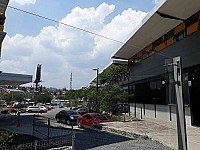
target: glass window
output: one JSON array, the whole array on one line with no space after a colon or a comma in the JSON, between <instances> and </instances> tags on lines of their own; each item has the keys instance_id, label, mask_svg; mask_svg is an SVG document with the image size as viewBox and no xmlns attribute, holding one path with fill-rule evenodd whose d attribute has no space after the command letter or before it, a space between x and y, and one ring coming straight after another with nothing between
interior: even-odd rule
<instances>
[{"instance_id":1,"label":"glass window","mask_svg":"<svg viewBox=\"0 0 200 150\"><path fill-rule=\"evenodd\" d=\"M71 115L78 115L78 113L74 111L68 111L68 114Z\"/></svg>"},{"instance_id":2,"label":"glass window","mask_svg":"<svg viewBox=\"0 0 200 150\"><path fill-rule=\"evenodd\" d=\"M197 22L199 19L199 13L196 14L192 16L186 20L187 26L190 26Z\"/></svg>"},{"instance_id":3,"label":"glass window","mask_svg":"<svg viewBox=\"0 0 200 150\"><path fill-rule=\"evenodd\" d=\"M173 37L174 30L173 30L169 31L169 32L165 34L165 39L166 41L172 37Z\"/></svg>"},{"instance_id":4,"label":"glass window","mask_svg":"<svg viewBox=\"0 0 200 150\"><path fill-rule=\"evenodd\" d=\"M88 114L86 114L84 118L89 119L92 117Z\"/></svg>"},{"instance_id":5,"label":"glass window","mask_svg":"<svg viewBox=\"0 0 200 150\"><path fill-rule=\"evenodd\" d=\"M148 56L151 56L157 52L153 49L149 51L148 52Z\"/></svg>"},{"instance_id":6,"label":"glass window","mask_svg":"<svg viewBox=\"0 0 200 150\"><path fill-rule=\"evenodd\" d=\"M161 80L157 80L156 82L157 86L156 84L157 88L157 89L161 89Z\"/></svg>"},{"instance_id":7,"label":"glass window","mask_svg":"<svg viewBox=\"0 0 200 150\"><path fill-rule=\"evenodd\" d=\"M135 63L139 63L141 61L141 57L135 59Z\"/></svg>"},{"instance_id":8,"label":"glass window","mask_svg":"<svg viewBox=\"0 0 200 150\"><path fill-rule=\"evenodd\" d=\"M151 83L150 81L150 89L156 89L156 81L152 81Z\"/></svg>"},{"instance_id":9,"label":"glass window","mask_svg":"<svg viewBox=\"0 0 200 150\"><path fill-rule=\"evenodd\" d=\"M175 35L174 34L173 43L174 43L184 38L184 30L181 31Z\"/></svg>"},{"instance_id":10,"label":"glass window","mask_svg":"<svg viewBox=\"0 0 200 150\"><path fill-rule=\"evenodd\" d=\"M100 114L93 114L94 119L97 120L107 120L107 119L104 115Z\"/></svg>"},{"instance_id":11,"label":"glass window","mask_svg":"<svg viewBox=\"0 0 200 150\"><path fill-rule=\"evenodd\" d=\"M161 44L163 43L162 37L158 39L154 42L153 41L153 46L156 47Z\"/></svg>"}]
</instances>

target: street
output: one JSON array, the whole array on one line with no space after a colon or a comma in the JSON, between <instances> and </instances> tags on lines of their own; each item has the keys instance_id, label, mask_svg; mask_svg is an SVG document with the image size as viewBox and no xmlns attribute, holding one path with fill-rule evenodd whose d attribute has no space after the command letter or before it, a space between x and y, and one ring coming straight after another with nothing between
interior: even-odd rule
<instances>
[{"instance_id":1,"label":"street","mask_svg":"<svg viewBox=\"0 0 200 150\"><path fill-rule=\"evenodd\" d=\"M140 138L130 138L114 134L102 132L99 132L90 130L78 129L77 126L74 126L75 140L75 146L76 150L94 149L101 150L99 149L108 150L106 149L130 150L134 149L139 150L153 149L162 150L170 150L170 148L166 147L163 145L155 141L152 141L148 139ZM32 135L33 133L33 117L34 113L25 113L20 116L11 115L7 115L5 119L1 113L0 122L0 129L7 129L11 131L23 134L27 134ZM47 119L45 119L46 117L50 118L51 122L51 126L65 128L63 129L51 128L50 133L50 137L65 135L70 134L72 133L71 126L69 125L65 125L60 123L56 123L55 118L55 114L61 110L66 109L68 108L60 108L56 107L56 108L46 113L39 114L41 117L40 123L47 124ZM47 132L46 127L38 127L36 126L34 130L38 132L34 132L34 136L38 137L39 138L46 138ZM18 120L20 120L20 127L17 127L18 123ZM35 115L37 114L36 112Z\"/></svg>"}]
</instances>

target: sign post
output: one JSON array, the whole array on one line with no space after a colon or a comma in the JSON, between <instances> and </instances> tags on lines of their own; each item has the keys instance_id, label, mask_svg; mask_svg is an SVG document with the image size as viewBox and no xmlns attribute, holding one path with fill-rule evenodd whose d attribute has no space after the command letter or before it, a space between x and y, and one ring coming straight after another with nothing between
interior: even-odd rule
<instances>
[{"instance_id":1,"label":"sign post","mask_svg":"<svg viewBox=\"0 0 200 150\"><path fill-rule=\"evenodd\" d=\"M181 150L187 150L187 144L186 127L184 111L183 99L182 88L182 79L181 64L181 60L180 56L178 57L174 57L173 59L174 77L175 86L176 98L177 102L176 100L177 116L177 123L178 141L178 149Z\"/></svg>"}]
</instances>

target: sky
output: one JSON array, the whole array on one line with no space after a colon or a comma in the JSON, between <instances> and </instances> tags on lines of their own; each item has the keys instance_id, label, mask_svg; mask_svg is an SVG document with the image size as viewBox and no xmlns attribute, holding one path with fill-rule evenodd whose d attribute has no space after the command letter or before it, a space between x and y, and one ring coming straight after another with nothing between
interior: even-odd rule
<instances>
[{"instance_id":1,"label":"sky","mask_svg":"<svg viewBox=\"0 0 200 150\"><path fill-rule=\"evenodd\" d=\"M77 89L88 86L90 81L96 76L96 72L92 68L99 68L101 72L112 61L111 56L123 45L121 43L97 36L100 35L117 40L125 43L127 39L136 27L153 7L160 1L158 0L10 0L9 5L10 6L58 21L64 23L65 25L28 14L8 7L6 11L6 20L4 30L7 34L3 42L0 63L0 67L3 72L10 73L24 74L33 75L33 80L34 82L36 68L37 64L42 64L42 80L41 85L48 87L65 88L70 89L70 75L72 71L72 88ZM84 30L97 34L99 35L96 35L81 30ZM33 85L33 83L24 85L25 86ZM77 28L83 29L79 30Z\"/></svg>"}]
</instances>

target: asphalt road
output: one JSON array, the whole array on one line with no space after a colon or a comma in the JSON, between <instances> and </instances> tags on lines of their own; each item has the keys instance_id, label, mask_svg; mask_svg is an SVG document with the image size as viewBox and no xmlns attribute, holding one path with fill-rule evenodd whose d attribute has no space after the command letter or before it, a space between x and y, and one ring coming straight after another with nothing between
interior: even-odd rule
<instances>
[{"instance_id":1,"label":"asphalt road","mask_svg":"<svg viewBox=\"0 0 200 150\"><path fill-rule=\"evenodd\" d=\"M157 142L149 140L150 139L136 138L134 139L118 135L107 133L93 131L81 129L78 129L76 125L74 128L75 138L75 146L76 150L84 150L88 149L97 150L134 150L152 150L150 149L155 150L153 149L160 150L171 150L171 149ZM28 134L32 135L33 133L33 113L25 113L20 116L10 115L6 116L6 118L4 118L4 114L0 116L0 128L3 129L8 129L15 132L19 133ZM66 109L68 108L60 108L56 107L56 108L52 110L47 112L48 113L39 114L39 116L44 116L50 118L51 124L53 126L65 128L66 129L60 129L54 128L50 129L50 137L63 135L70 134L72 133L71 126L62 124L60 123L56 123L55 118L55 114L59 112L61 110ZM35 130L34 135L40 138L46 138L47 132L47 128L45 127L39 127L35 126ZM47 125L48 121L48 119L43 117L38 117L38 123L42 124L43 125ZM20 121L20 127L17 127L18 121L19 119Z\"/></svg>"}]
</instances>

